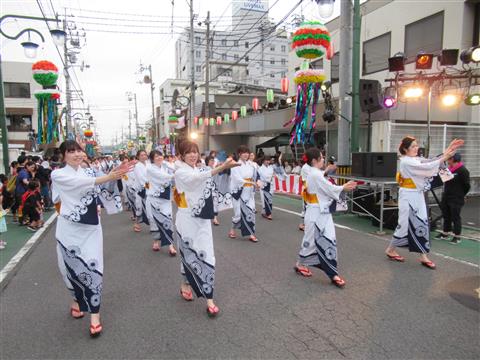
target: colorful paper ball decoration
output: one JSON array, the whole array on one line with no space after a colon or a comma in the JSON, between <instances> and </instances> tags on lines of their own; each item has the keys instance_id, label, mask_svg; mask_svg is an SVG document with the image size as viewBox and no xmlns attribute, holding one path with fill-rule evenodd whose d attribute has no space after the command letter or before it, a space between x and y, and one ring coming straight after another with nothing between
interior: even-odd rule
<instances>
[{"instance_id":1,"label":"colorful paper ball decoration","mask_svg":"<svg viewBox=\"0 0 480 360\"><path fill-rule=\"evenodd\" d=\"M43 90L39 90L35 91L34 95L36 99L41 100L55 100L60 98L60 93L58 90L54 89L41 89Z\"/></svg>"},{"instance_id":2,"label":"colorful paper ball decoration","mask_svg":"<svg viewBox=\"0 0 480 360\"><path fill-rule=\"evenodd\" d=\"M325 79L326 77L323 70L311 69L307 70L300 70L296 72L294 81L297 85L301 84L322 83Z\"/></svg>"},{"instance_id":3,"label":"colorful paper ball decoration","mask_svg":"<svg viewBox=\"0 0 480 360\"><path fill-rule=\"evenodd\" d=\"M245 106L241 106L240 111L241 118L242 117L246 117L247 111L247 107Z\"/></svg>"},{"instance_id":4,"label":"colorful paper ball decoration","mask_svg":"<svg viewBox=\"0 0 480 360\"><path fill-rule=\"evenodd\" d=\"M274 93L273 89L267 89L266 94L267 102L269 103L273 103L274 101Z\"/></svg>"},{"instance_id":5,"label":"colorful paper ball decoration","mask_svg":"<svg viewBox=\"0 0 480 360\"><path fill-rule=\"evenodd\" d=\"M232 111L232 120L234 121L238 119L238 112L236 111Z\"/></svg>"},{"instance_id":6,"label":"colorful paper ball decoration","mask_svg":"<svg viewBox=\"0 0 480 360\"><path fill-rule=\"evenodd\" d=\"M198 119L199 121L198 117L194 117L194 125L197 125L198 123Z\"/></svg>"},{"instance_id":7,"label":"colorful paper ball decoration","mask_svg":"<svg viewBox=\"0 0 480 360\"><path fill-rule=\"evenodd\" d=\"M215 122L215 120L212 116L212 118L210 118L210 124L208 125L213 126L214 126Z\"/></svg>"},{"instance_id":8,"label":"colorful paper ball decoration","mask_svg":"<svg viewBox=\"0 0 480 360\"><path fill-rule=\"evenodd\" d=\"M35 81L41 85L46 86L52 86L56 84L58 77L58 70L56 65L49 61L44 60L34 63L32 66L33 77Z\"/></svg>"},{"instance_id":9,"label":"colorful paper ball decoration","mask_svg":"<svg viewBox=\"0 0 480 360\"><path fill-rule=\"evenodd\" d=\"M288 93L289 85L289 79L286 77L281 79L281 91L284 93Z\"/></svg>"},{"instance_id":10,"label":"colorful paper ball decoration","mask_svg":"<svg viewBox=\"0 0 480 360\"><path fill-rule=\"evenodd\" d=\"M229 123L230 119L230 115L228 114L224 114L224 121L225 123Z\"/></svg>"},{"instance_id":11,"label":"colorful paper ball decoration","mask_svg":"<svg viewBox=\"0 0 480 360\"><path fill-rule=\"evenodd\" d=\"M257 111L259 107L259 99L257 98L253 98L252 101L252 107L254 111Z\"/></svg>"},{"instance_id":12,"label":"colorful paper ball decoration","mask_svg":"<svg viewBox=\"0 0 480 360\"><path fill-rule=\"evenodd\" d=\"M84 136L88 138L92 137L93 135L93 131L90 129L86 129L84 132Z\"/></svg>"},{"instance_id":13,"label":"colorful paper ball decoration","mask_svg":"<svg viewBox=\"0 0 480 360\"><path fill-rule=\"evenodd\" d=\"M297 56L309 59L313 59L322 57L330 46L331 39L330 34L324 24L318 21L308 21L301 24L299 28L294 32L292 40L292 49L295 50Z\"/></svg>"},{"instance_id":14,"label":"colorful paper ball decoration","mask_svg":"<svg viewBox=\"0 0 480 360\"><path fill-rule=\"evenodd\" d=\"M217 116L216 121L217 125L221 125L222 121L222 117L221 116Z\"/></svg>"},{"instance_id":15,"label":"colorful paper ball decoration","mask_svg":"<svg viewBox=\"0 0 480 360\"><path fill-rule=\"evenodd\" d=\"M331 42L329 48L327 50L326 56L327 60L331 60L333 57L335 53L334 46L333 42Z\"/></svg>"},{"instance_id":16,"label":"colorful paper ball decoration","mask_svg":"<svg viewBox=\"0 0 480 360\"><path fill-rule=\"evenodd\" d=\"M199 125L202 126L203 124L203 118L200 117L198 121L199 121Z\"/></svg>"},{"instance_id":17,"label":"colorful paper ball decoration","mask_svg":"<svg viewBox=\"0 0 480 360\"><path fill-rule=\"evenodd\" d=\"M177 125L178 123L178 117L174 115L170 115L168 121L169 124L172 125Z\"/></svg>"}]
</instances>

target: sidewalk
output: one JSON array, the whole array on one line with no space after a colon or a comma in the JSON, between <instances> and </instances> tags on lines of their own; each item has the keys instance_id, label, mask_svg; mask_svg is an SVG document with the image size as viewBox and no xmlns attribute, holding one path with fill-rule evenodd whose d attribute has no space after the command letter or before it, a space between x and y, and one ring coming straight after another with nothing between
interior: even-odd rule
<instances>
[{"instance_id":1,"label":"sidewalk","mask_svg":"<svg viewBox=\"0 0 480 360\"><path fill-rule=\"evenodd\" d=\"M0 270L2 270L5 266L18 252L26 243L29 239L38 232L33 232L28 229L27 226L20 226L16 223L12 223L13 216L7 215L6 219L7 223L7 231L4 235L3 233L1 238L7 242L7 246L2 250L0 250ZM53 209L52 211L46 212L44 218L45 223L55 212Z\"/></svg>"},{"instance_id":2,"label":"sidewalk","mask_svg":"<svg viewBox=\"0 0 480 360\"><path fill-rule=\"evenodd\" d=\"M478 265L480 265L480 229L467 225L463 225L462 242L457 245L451 245L448 240L443 240L435 239L437 232L432 230L430 238L432 244L432 251L439 254ZM394 230L384 229L385 235L377 235L378 227L372 225L370 217L363 217L349 213L338 213L334 215L334 220L336 224L348 227L354 230L384 238L389 240ZM287 209L292 211L301 212L302 202L300 196L281 193L274 195L273 205L278 207ZM468 212L465 217L470 222L475 215Z\"/></svg>"}]
</instances>

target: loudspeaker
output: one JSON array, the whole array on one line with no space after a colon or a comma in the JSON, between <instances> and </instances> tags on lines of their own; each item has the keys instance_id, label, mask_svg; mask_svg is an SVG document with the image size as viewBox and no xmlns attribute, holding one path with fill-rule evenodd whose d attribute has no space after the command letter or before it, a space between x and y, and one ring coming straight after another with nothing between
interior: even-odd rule
<instances>
[{"instance_id":1,"label":"loudspeaker","mask_svg":"<svg viewBox=\"0 0 480 360\"><path fill-rule=\"evenodd\" d=\"M352 161L351 174L354 176L359 176L363 177L367 176L365 175L367 171L367 157L368 153L367 153L356 152L352 153Z\"/></svg>"},{"instance_id":2,"label":"loudspeaker","mask_svg":"<svg viewBox=\"0 0 480 360\"><path fill-rule=\"evenodd\" d=\"M382 86L378 80L370 80L360 79L360 85L359 94L361 110L364 112L368 112L372 113L382 109Z\"/></svg>"},{"instance_id":3,"label":"loudspeaker","mask_svg":"<svg viewBox=\"0 0 480 360\"><path fill-rule=\"evenodd\" d=\"M395 178L397 167L397 154L394 152L373 152L369 153L352 153L352 167L351 174L354 176L365 177L367 178L376 177Z\"/></svg>"},{"instance_id":4,"label":"loudspeaker","mask_svg":"<svg viewBox=\"0 0 480 360\"><path fill-rule=\"evenodd\" d=\"M394 209L396 210L392 210L384 211L383 216L383 227L387 229L394 230L396 229L398 222L398 209ZM378 205L377 204L374 208L373 214L378 218L380 218L380 206ZM379 226L379 221L372 217L371 222L373 226Z\"/></svg>"}]
</instances>

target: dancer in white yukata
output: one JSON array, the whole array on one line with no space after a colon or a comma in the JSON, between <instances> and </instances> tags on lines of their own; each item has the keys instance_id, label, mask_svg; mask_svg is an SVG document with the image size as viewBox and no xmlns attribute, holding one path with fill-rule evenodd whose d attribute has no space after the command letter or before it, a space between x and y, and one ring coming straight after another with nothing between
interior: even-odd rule
<instances>
[{"instance_id":1,"label":"dancer in white yukata","mask_svg":"<svg viewBox=\"0 0 480 360\"><path fill-rule=\"evenodd\" d=\"M331 280L332 284L338 287L343 287L346 281L338 275L337 264L337 246L334 223L331 212L332 204L340 199L340 194L344 191L351 191L357 186L356 182L350 181L342 186L338 186L333 184L326 179L322 170L324 163L324 159L319 148L311 148L306 151L307 162L310 166L310 173L307 178L308 190L305 195L305 199L307 204L304 221L305 225L305 231L295 270L299 274L306 277L313 275L307 266L314 266L323 270Z\"/></svg>"},{"instance_id":2,"label":"dancer in white yukata","mask_svg":"<svg viewBox=\"0 0 480 360\"><path fill-rule=\"evenodd\" d=\"M302 183L302 211L301 215L302 219L302 223L300 224L299 225L299 230L304 231L305 229L304 218L306 210L307 204L305 200L305 195L307 192L307 181L306 181L310 172L311 168L306 161L306 159L305 154L303 159L305 162L303 166L302 166L300 174Z\"/></svg>"},{"instance_id":3,"label":"dancer in white yukata","mask_svg":"<svg viewBox=\"0 0 480 360\"><path fill-rule=\"evenodd\" d=\"M249 240L255 243L259 241L255 235L255 201L254 199L255 187L258 187L257 180L257 173L254 167L249 160L250 151L247 146L241 145L238 150L239 162L240 166L231 170L231 193L232 197L234 214L232 218L232 228L229 233L229 238L236 238L235 229L241 229L241 236L248 236Z\"/></svg>"},{"instance_id":4,"label":"dancer in white yukata","mask_svg":"<svg viewBox=\"0 0 480 360\"><path fill-rule=\"evenodd\" d=\"M406 136L402 141L399 147L399 152L402 156L400 160L399 170L397 173L397 181L399 185L399 197L398 201L399 209L398 225L394 233L391 241L385 252L388 258L393 261L404 262L405 258L396 252L396 247L408 246L410 252L416 252L420 254L420 261L423 266L433 270L437 266L426 256L430 251L429 228L428 214L425 199L424 192L430 190L432 178L438 174L441 165L449 158L455 154L456 150L463 145L464 141L456 139L452 141L447 149L439 156L433 159L426 159L417 157L419 147L415 138L411 136Z\"/></svg>"},{"instance_id":5,"label":"dancer in white yukata","mask_svg":"<svg viewBox=\"0 0 480 360\"><path fill-rule=\"evenodd\" d=\"M137 153L137 159L138 161L135 165L134 172L135 182L134 186L135 192L135 198L136 220L134 224L133 229L136 233L141 231L140 223L149 224L146 208L146 190L148 186L147 176L148 156L145 150L139 150Z\"/></svg>"},{"instance_id":6,"label":"dancer in white yukata","mask_svg":"<svg viewBox=\"0 0 480 360\"><path fill-rule=\"evenodd\" d=\"M265 157L262 162L262 166L259 167L258 172L258 178L260 181L260 191L262 207L262 216L268 220L272 220L273 197L274 187L273 181L274 171L271 162L270 158Z\"/></svg>"},{"instance_id":7,"label":"dancer in white yukata","mask_svg":"<svg viewBox=\"0 0 480 360\"><path fill-rule=\"evenodd\" d=\"M175 222L178 238L178 243L181 260L181 270L184 280L181 286L180 294L187 301L193 301L192 289L198 297L203 296L207 302L207 313L210 317L214 317L219 313L219 309L215 304L213 300L215 273L215 258L214 253L211 221L213 217L213 190L214 186L212 176L237 165L232 159L227 159L225 163L211 170L201 171L196 165L200 155L197 144L190 141L184 141L179 144L178 151L182 160L177 162L177 168L175 172L175 191L174 196L178 209Z\"/></svg>"},{"instance_id":8,"label":"dancer in white yukata","mask_svg":"<svg viewBox=\"0 0 480 360\"><path fill-rule=\"evenodd\" d=\"M83 317L85 312L89 312L91 316L90 325L90 336L97 337L102 331L99 312L101 302L103 283L103 236L97 208L97 198L102 195L98 185L114 183L130 170L128 164L112 170L109 174L96 178L93 173L85 171L81 166L84 152L80 145L74 141L69 140L61 144L60 149L66 166L53 171L51 175L52 181L52 198L59 212L56 230L58 265L66 285L74 299L70 309L71 316L77 319ZM118 194L111 197L102 197L102 202L106 204L113 201L113 207L121 211L121 201ZM105 209L111 209L111 205L107 205Z\"/></svg>"},{"instance_id":9,"label":"dancer in white yukata","mask_svg":"<svg viewBox=\"0 0 480 360\"><path fill-rule=\"evenodd\" d=\"M129 209L132 211L131 220L136 222L136 202L135 179L135 175L133 169L123 176L122 179L124 185L125 191L125 197L126 197ZM135 164L137 159L133 156L128 159L130 160L125 160L126 164L128 162Z\"/></svg>"},{"instance_id":10,"label":"dancer in white yukata","mask_svg":"<svg viewBox=\"0 0 480 360\"><path fill-rule=\"evenodd\" d=\"M168 173L168 169L163 165L164 159L163 154L157 150L152 150L149 156L151 165L147 167L147 182L148 182L146 207L150 225L150 229L153 239L152 251L159 251L161 246L169 246L169 252L170 256L176 256L176 251L174 246L173 233L172 204L171 199L173 175Z\"/></svg>"}]
</instances>

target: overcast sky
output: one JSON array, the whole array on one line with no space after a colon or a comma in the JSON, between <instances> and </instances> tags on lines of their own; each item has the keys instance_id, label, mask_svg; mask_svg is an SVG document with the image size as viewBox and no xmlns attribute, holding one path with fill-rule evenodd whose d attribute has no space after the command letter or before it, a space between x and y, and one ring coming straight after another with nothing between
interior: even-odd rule
<instances>
[{"instance_id":1,"label":"overcast sky","mask_svg":"<svg viewBox=\"0 0 480 360\"><path fill-rule=\"evenodd\" d=\"M104 145L110 144L116 133L120 139L122 126L127 133L129 104L126 95L127 91L137 92L139 119L141 124L151 117L151 103L149 85L137 83L143 78L138 73L140 61L145 65L152 64L154 82L157 88L164 80L175 76L174 45L181 29L189 24L189 9L186 0L174 0L172 29L172 0L138 0L134 1L104 0L39 0L46 16L51 17L54 10L61 14L67 13L69 20L75 21L78 30L84 27L86 34L86 43L78 57L77 65L86 62L91 67L82 72L76 67L73 82L83 90L85 104L90 105L91 112L97 121L99 138ZM11 36L28 27L32 27L42 32L46 40L39 52L36 60L51 60L61 69L62 64L44 22L34 22L23 20L7 20L2 23L2 30ZM194 11L200 21L205 19L208 9L211 13L212 23L219 30L227 28L231 20L231 0L194 0ZM1 14L42 16L37 0L0 0ZM30 61L24 55L20 43L27 38L25 34L19 39L14 41L1 37L1 51L2 61ZM269 16L278 21L298 2L290 0L269 0L270 12ZM318 19L317 10L312 0L304 0L302 5L296 10L298 14L302 12L308 20ZM155 106L159 105L159 93L155 91ZM339 1L337 1L334 15L338 15ZM33 34L32 41L40 42L38 38ZM131 34L123 32L142 32L142 34ZM114 32L99 32L94 30L106 30ZM74 106L79 107L82 103L76 102Z\"/></svg>"}]
</instances>

